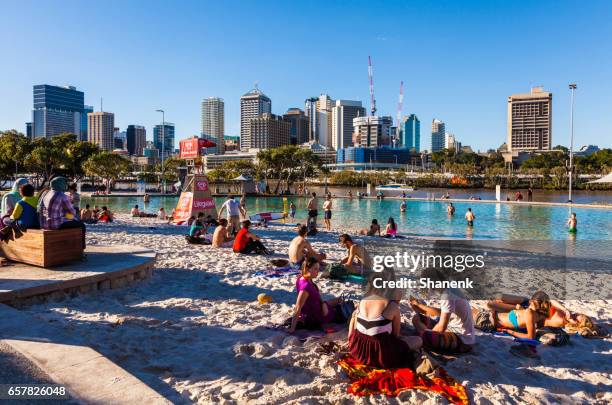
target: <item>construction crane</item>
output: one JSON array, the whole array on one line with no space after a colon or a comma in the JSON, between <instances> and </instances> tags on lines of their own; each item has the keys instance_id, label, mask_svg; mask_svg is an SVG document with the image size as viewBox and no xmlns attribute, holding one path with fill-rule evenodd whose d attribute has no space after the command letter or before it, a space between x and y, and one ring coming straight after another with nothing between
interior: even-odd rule
<instances>
[{"instance_id":1,"label":"construction crane","mask_svg":"<svg viewBox=\"0 0 612 405\"><path fill-rule=\"evenodd\" d=\"M401 121L401 115L403 106L404 90L403 85L403 81L401 81L400 84L400 89L398 102L397 109L397 113L396 117L397 121L396 128L396 142L400 142L400 135L401 129L400 131Z\"/></svg>"},{"instance_id":2,"label":"construction crane","mask_svg":"<svg viewBox=\"0 0 612 405\"><path fill-rule=\"evenodd\" d=\"M377 110L376 107L376 101L374 96L373 75L373 70L372 65L371 58L372 57L368 56L368 67L369 81L369 85L371 101L371 116L375 115Z\"/></svg>"}]
</instances>

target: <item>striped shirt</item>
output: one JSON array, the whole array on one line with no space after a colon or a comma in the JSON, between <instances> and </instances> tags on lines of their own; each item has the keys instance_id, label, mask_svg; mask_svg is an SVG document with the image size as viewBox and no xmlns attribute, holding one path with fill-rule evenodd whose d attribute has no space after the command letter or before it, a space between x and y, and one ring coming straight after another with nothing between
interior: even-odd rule
<instances>
[{"instance_id":1,"label":"striped shirt","mask_svg":"<svg viewBox=\"0 0 612 405\"><path fill-rule=\"evenodd\" d=\"M54 191L49 191L43 197L40 205L41 221L41 228L46 229L59 229L62 224L63 223L69 220L67 216L75 217L76 213L68 196L62 192Z\"/></svg>"}]
</instances>

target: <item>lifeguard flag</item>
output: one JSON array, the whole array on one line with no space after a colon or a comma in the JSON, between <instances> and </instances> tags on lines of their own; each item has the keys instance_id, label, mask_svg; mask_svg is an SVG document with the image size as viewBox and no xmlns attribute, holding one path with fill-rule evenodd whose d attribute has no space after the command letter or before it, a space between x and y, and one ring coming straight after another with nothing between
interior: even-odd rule
<instances>
[{"instance_id":1,"label":"lifeguard flag","mask_svg":"<svg viewBox=\"0 0 612 405\"><path fill-rule=\"evenodd\" d=\"M186 186L180 197L173 215L173 222L179 226L188 220L192 216L197 216L198 212L203 212L205 216L212 215L214 219L217 213L214 200L210 191L207 177L202 174L192 174L187 176Z\"/></svg>"}]
</instances>

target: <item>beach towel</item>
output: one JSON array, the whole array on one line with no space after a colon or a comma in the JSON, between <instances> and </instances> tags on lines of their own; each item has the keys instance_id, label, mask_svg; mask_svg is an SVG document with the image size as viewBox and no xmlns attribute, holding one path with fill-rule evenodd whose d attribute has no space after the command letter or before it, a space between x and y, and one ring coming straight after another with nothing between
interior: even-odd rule
<instances>
[{"instance_id":1,"label":"beach towel","mask_svg":"<svg viewBox=\"0 0 612 405\"><path fill-rule=\"evenodd\" d=\"M406 390L413 389L435 392L443 396L450 402L454 404L468 404L469 400L466 388L448 375L444 369L438 367L438 376L431 378L419 375L409 368L390 369L390 370L372 368L360 363L349 355L339 359L338 364L347 374L351 382L346 391L356 396L365 396L382 394L393 397Z\"/></svg>"},{"instance_id":2,"label":"beach towel","mask_svg":"<svg viewBox=\"0 0 612 405\"><path fill-rule=\"evenodd\" d=\"M258 271L253 274L256 276L261 276L269 278L276 278L283 277L287 275L296 275L300 273L300 269L295 269L290 266L280 267L275 267L269 266L264 270Z\"/></svg>"}]
</instances>

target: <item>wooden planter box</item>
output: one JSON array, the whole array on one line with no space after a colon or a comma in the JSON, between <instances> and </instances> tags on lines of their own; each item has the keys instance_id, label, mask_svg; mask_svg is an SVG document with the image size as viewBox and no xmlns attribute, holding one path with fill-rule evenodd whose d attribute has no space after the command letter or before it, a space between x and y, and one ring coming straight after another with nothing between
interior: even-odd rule
<instances>
[{"instance_id":1,"label":"wooden planter box","mask_svg":"<svg viewBox=\"0 0 612 405\"><path fill-rule=\"evenodd\" d=\"M42 267L47 267L64 264L75 261L81 260L83 256L82 235L82 229L46 230L31 229L24 232L20 238L4 242L0 242L0 249L6 258L13 261L20 262Z\"/></svg>"}]
</instances>

